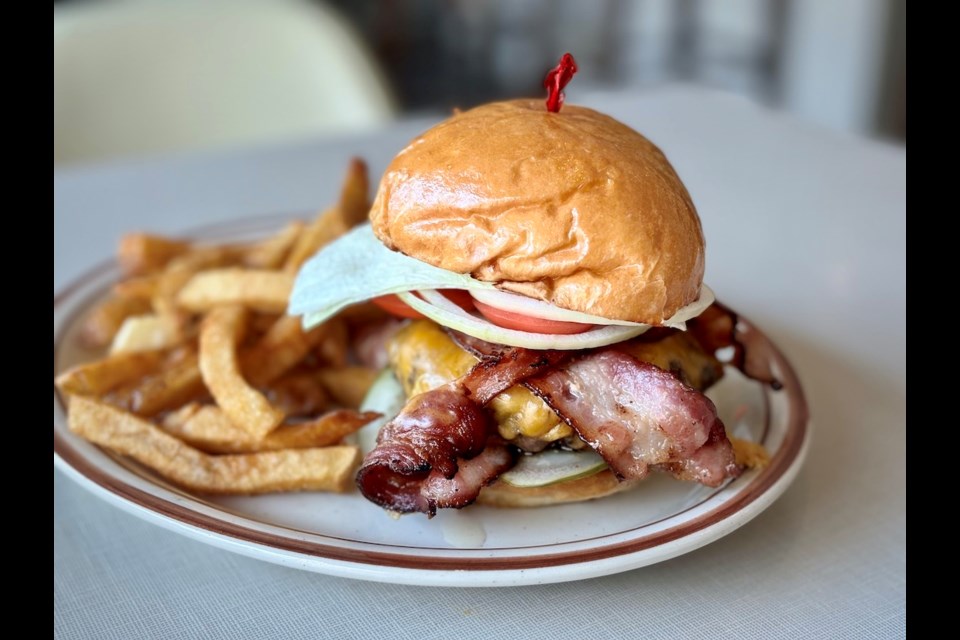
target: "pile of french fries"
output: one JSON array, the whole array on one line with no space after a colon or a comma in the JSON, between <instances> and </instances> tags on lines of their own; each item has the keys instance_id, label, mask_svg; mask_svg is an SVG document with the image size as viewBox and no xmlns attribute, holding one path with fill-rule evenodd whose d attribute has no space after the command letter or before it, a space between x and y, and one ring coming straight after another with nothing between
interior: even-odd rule
<instances>
[{"instance_id":1,"label":"pile of french fries","mask_svg":"<svg viewBox=\"0 0 960 640\"><path fill-rule=\"evenodd\" d=\"M299 318L284 315L293 280L302 263L324 245L366 219L369 209L369 185L365 164L355 159L350 165L338 204L308 223L292 222L267 239L249 244L209 245L145 234L128 234L119 245L119 262L125 275L109 296L85 318L80 337L84 346L107 354L59 374L55 383L68 402L68 421L71 431L105 448L130 457L178 485L198 492L244 494L297 490L345 491L350 485L361 454L356 447L342 444L341 440L378 416L357 411L357 406L376 376L375 370L355 364L349 349L349 333L364 323L383 321L381 313L371 307L355 307L309 331L303 331Z\"/></svg>"}]
</instances>

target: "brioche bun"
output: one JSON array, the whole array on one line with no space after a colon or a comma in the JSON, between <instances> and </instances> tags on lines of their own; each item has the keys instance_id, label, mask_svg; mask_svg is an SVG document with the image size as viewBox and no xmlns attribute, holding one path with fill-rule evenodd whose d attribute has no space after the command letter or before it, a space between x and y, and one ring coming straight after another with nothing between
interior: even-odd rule
<instances>
[{"instance_id":1,"label":"brioche bun","mask_svg":"<svg viewBox=\"0 0 960 640\"><path fill-rule=\"evenodd\" d=\"M557 113L547 112L542 101L517 100L484 105L454 116L418 137L394 159L383 176L371 213L372 229L386 246L436 266L498 284L502 288L568 309L621 320L658 324L699 297L704 269L704 240L698 215L687 191L663 153L650 141L624 124L588 108L566 105Z\"/></svg>"}]
</instances>

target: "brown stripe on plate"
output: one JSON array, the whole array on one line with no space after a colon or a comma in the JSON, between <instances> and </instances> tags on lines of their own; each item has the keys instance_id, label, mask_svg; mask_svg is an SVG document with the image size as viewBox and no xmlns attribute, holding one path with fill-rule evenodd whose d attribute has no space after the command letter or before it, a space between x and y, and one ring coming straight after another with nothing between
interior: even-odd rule
<instances>
[{"instance_id":1,"label":"brown stripe on plate","mask_svg":"<svg viewBox=\"0 0 960 640\"><path fill-rule=\"evenodd\" d=\"M502 558L454 558L407 555L387 552L345 548L278 535L202 513L137 488L101 470L76 449L54 426L54 452L77 472L93 483L126 501L160 515L196 528L261 546L344 562L422 570L513 570L542 568L595 561L635 553L695 534L741 511L771 488L787 471L799 454L806 438L809 416L805 398L797 375L785 357L764 334L741 316L745 329L743 339L749 349L768 358L779 372L783 387L780 391L764 390L764 401L769 404L769 393L786 393L789 410L784 440L767 467L755 476L733 499L693 519L646 536L584 550L527 556L519 555ZM112 260L97 265L70 283L54 296L54 311L93 280L107 274L113 266ZM236 233L239 225L235 222L207 225L188 236L205 239ZM277 223L290 217L269 216L242 220L243 230L252 231L257 224ZM54 361L56 366L64 331L74 321L73 317L66 319L54 339ZM636 529L608 534L597 539L613 537L655 524L647 523ZM55 396L64 415L66 409L56 388ZM687 511L714 497L715 492ZM377 543L349 541L369 546ZM512 548L498 548L506 552ZM86 309L85 304L76 313Z\"/></svg>"}]
</instances>

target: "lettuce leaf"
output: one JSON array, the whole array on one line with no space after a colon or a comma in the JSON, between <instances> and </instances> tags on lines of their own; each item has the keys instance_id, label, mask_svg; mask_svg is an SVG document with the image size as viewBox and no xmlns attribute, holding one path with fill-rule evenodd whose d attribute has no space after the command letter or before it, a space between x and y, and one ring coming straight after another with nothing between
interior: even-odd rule
<instances>
[{"instance_id":1,"label":"lettuce leaf","mask_svg":"<svg viewBox=\"0 0 960 640\"><path fill-rule=\"evenodd\" d=\"M436 267L387 248L375 236L370 225L365 223L322 249L304 264L296 279L288 307L288 314L304 316L303 325L308 329L321 323L347 306L379 296L423 289L495 289L493 284L477 280L469 275L460 274Z\"/></svg>"},{"instance_id":2,"label":"lettuce leaf","mask_svg":"<svg viewBox=\"0 0 960 640\"><path fill-rule=\"evenodd\" d=\"M287 311L291 315L302 315L304 328L309 329L331 317L347 306L380 296L421 290L456 289L471 291L486 290L497 291L494 284L478 280L467 274L461 274L439 268L387 248L374 234L369 223L356 228L323 248L304 264L296 278ZM685 329L685 321L698 315L713 302L714 296L710 288L703 284L699 299L677 311L672 317L664 321L663 326ZM615 325L646 329L650 325L610 319L567 310L570 321L607 325Z\"/></svg>"}]
</instances>

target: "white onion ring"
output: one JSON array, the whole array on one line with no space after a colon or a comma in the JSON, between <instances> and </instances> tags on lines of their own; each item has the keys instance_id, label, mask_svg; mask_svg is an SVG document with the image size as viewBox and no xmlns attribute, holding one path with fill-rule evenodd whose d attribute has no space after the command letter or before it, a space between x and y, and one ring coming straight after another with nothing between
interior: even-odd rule
<instances>
[{"instance_id":1,"label":"white onion ring","mask_svg":"<svg viewBox=\"0 0 960 640\"><path fill-rule=\"evenodd\" d=\"M579 334L565 335L534 333L503 328L467 312L435 291L422 290L417 292L422 299L411 293L399 293L399 298L420 313L441 325L460 331L468 335L493 343L539 350L555 349L560 350L575 350L593 348L617 343L636 336L648 330L651 326L643 325L626 327L613 325L598 327Z\"/></svg>"},{"instance_id":2,"label":"white onion ring","mask_svg":"<svg viewBox=\"0 0 960 640\"><path fill-rule=\"evenodd\" d=\"M558 321L597 325L644 326L640 323L623 320L611 319L576 311L561 308L553 304L525 296L501 290L470 290L471 296L482 303L498 309L534 318Z\"/></svg>"},{"instance_id":3,"label":"white onion ring","mask_svg":"<svg viewBox=\"0 0 960 640\"><path fill-rule=\"evenodd\" d=\"M537 318L600 325L611 325L633 327L650 327L651 325L621 320L613 320L580 312L565 310L548 303L523 296L498 290L471 290L471 295L479 301L501 309ZM662 326L684 330L686 321L698 316L715 301L715 294L706 284L702 284L700 294L697 300L681 308L672 316L663 322Z\"/></svg>"}]
</instances>

